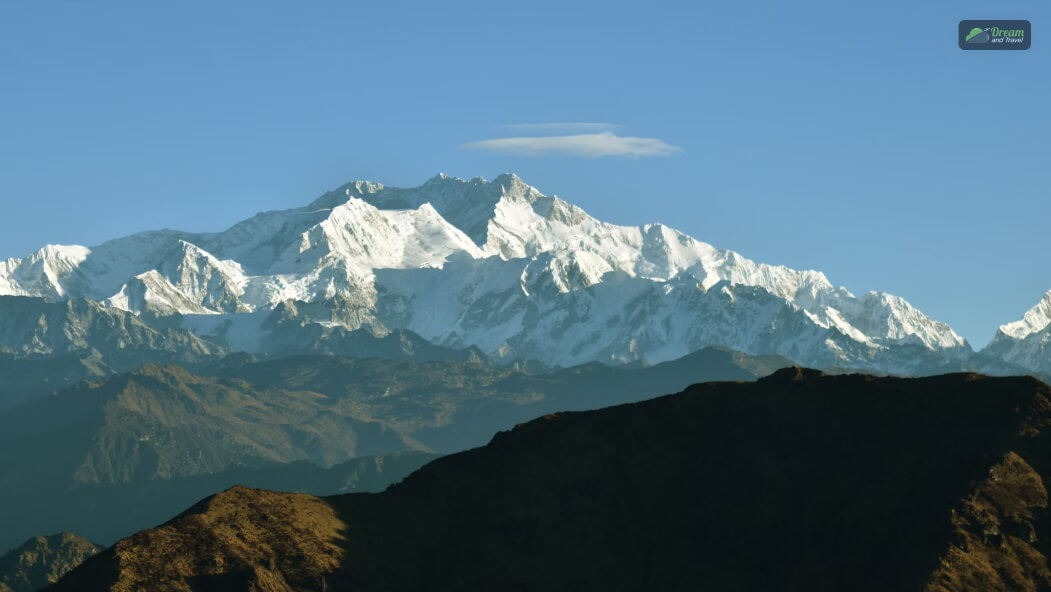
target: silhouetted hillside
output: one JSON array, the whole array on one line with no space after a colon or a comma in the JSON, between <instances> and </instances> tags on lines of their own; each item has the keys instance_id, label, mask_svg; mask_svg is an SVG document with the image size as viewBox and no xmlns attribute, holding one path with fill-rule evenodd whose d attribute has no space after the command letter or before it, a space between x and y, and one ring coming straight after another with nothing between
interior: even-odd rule
<instances>
[{"instance_id":1,"label":"silhouetted hillside","mask_svg":"<svg viewBox=\"0 0 1051 592\"><path fill-rule=\"evenodd\" d=\"M920 379L831 376L792 367L757 382L696 385L677 395L595 411L548 415L497 435L487 446L438 459L383 493L319 498L236 488L206 499L166 525L125 539L69 574L52 590L697 590L1042 590L1051 585L1046 559L1051 535L1043 477L1051 475L1051 389L1036 380L959 374Z\"/></svg>"}]
</instances>

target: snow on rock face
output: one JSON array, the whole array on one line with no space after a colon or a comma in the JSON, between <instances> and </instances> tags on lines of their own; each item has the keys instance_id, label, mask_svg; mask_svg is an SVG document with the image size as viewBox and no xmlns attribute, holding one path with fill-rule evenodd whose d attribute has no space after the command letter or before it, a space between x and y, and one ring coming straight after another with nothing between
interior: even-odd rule
<instances>
[{"instance_id":1,"label":"snow on rock face","mask_svg":"<svg viewBox=\"0 0 1051 592\"><path fill-rule=\"evenodd\" d=\"M23 296L39 296L47 298L62 298L67 296L67 291L76 291L74 272L90 253L89 249L80 246L48 245L35 253L22 259L9 259L0 263L0 295Z\"/></svg>"},{"instance_id":2,"label":"snow on rock face","mask_svg":"<svg viewBox=\"0 0 1051 592\"><path fill-rule=\"evenodd\" d=\"M1018 321L1001 326L992 341L980 352L988 358L999 360L1028 371L1051 374L1051 291L1048 291L1038 304L1024 314L1023 318Z\"/></svg>"},{"instance_id":3,"label":"snow on rock face","mask_svg":"<svg viewBox=\"0 0 1051 592\"><path fill-rule=\"evenodd\" d=\"M298 248L285 255L285 259L295 257L297 262L306 257L317 265L326 265L326 259L366 273L376 268L398 268L439 267L451 254L463 252L473 256L481 256L481 251L466 235L443 219L429 203L424 203L411 210L381 210L357 198L351 198L345 203L332 208L327 218L302 234Z\"/></svg>"},{"instance_id":4,"label":"snow on rock face","mask_svg":"<svg viewBox=\"0 0 1051 592\"><path fill-rule=\"evenodd\" d=\"M475 346L497 356L537 358L555 366L590 361L665 361L708 345L723 345L749 353L778 353L812 365L852 364L881 369L881 357L894 347L917 347L935 357L954 359L971 350L948 326L932 321L901 298L872 292L859 298L830 283L823 273L762 264L696 240L661 224L626 227L605 223L555 196L546 196L513 175L465 180L438 175L419 187L406 189L356 180L322 196L307 207L259 214L222 232L202 234L164 231L137 234L92 248L50 246L28 257L0 262L0 294L43 296L52 299L86 297L134 312L224 316L255 312L253 319L287 301L332 303L321 323L377 332L406 328L444 346ZM248 321L236 325L254 349L266 348L265 327ZM218 331L216 323L187 319L186 326Z\"/></svg>"},{"instance_id":5,"label":"snow on rock face","mask_svg":"<svg viewBox=\"0 0 1051 592\"><path fill-rule=\"evenodd\" d=\"M841 299L840 308L846 320L866 335L878 337L886 342L907 343L919 343L928 348L945 348L966 347L966 341L954 333L946 324L933 321L900 297L880 292L867 292L860 300Z\"/></svg>"},{"instance_id":6,"label":"snow on rock face","mask_svg":"<svg viewBox=\"0 0 1051 592\"><path fill-rule=\"evenodd\" d=\"M429 202L440 216L462 231L477 245L484 244L488 221L492 218L495 206L504 193L496 180L491 184L478 177L468 181L439 174L420 187L410 189L386 187L381 184L362 181L354 181L326 194L311 204L311 208L334 208L352 198L360 199L384 210L414 210Z\"/></svg>"},{"instance_id":7,"label":"snow on rock face","mask_svg":"<svg viewBox=\"0 0 1051 592\"><path fill-rule=\"evenodd\" d=\"M1048 291L1039 303L1031 309L1027 311L1021 320L1001 326L999 331L1008 337L1016 339L1023 339L1032 334L1037 333L1047 328L1051 321L1051 291Z\"/></svg>"}]
</instances>

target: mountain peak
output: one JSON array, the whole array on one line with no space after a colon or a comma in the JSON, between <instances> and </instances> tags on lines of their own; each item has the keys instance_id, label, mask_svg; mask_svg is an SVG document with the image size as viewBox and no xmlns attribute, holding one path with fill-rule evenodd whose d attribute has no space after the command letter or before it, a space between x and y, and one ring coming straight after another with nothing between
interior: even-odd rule
<instances>
[{"instance_id":1,"label":"mountain peak","mask_svg":"<svg viewBox=\"0 0 1051 592\"><path fill-rule=\"evenodd\" d=\"M449 182L453 182L462 184L468 182L463 179L458 177L448 175L444 172L440 172L425 181L421 187L429 186Z\"/></svg>"},{"instance_id":2,"label":"mountain peak","mask_svg":"<svg viewBox=\"0 0 1051 592\"><path fill-rule=\"evenodd\" d=\"M1023 318L1018 321L1006 324L1000 327L1000 331L1009 337L1016 339L1022 339L1029 335L1043 330L1051 324L1051 291L1048 291L1038 303L1024 314Z\"/></svg>"},{"instance_id":3,"label":"mountain peak","mask_svg":"<svg viewBox=\"0 0 1051 592\"><path fill-rule=\"evenodd\" d=\"M427 202L448 222L462 231L478 245L485 245L489 222L495 215L497 204L506 199L526 201L531 204L545 196L512 173L501 174L491 182L477 176L469 181L440 172L419 186L411 188L387 187L380 184L361 181L354 181L326 194L311 204L311 209L334 208L354 198L358 198L381 210L415 210Z\"/></svg>"},{"instance_id":4,"label":"mountain peak","mask_svg":"<svg viewBox=\"0 0 1051 592\"><path fill-rule=\"evenodd\" d=\"M514 197L521 196L529 198L530 204L539 197L547 197L531 185L523 181L520 177L513 173L503 173L495 178L490 183L501 188L501 196L509 196Z\"/></svg>"},{"instance_id":5,"label":"mountain peak","mask_svg":"<svg viewBox=\"0 0 1051 592\"><path fill-rule=\"evenodd\" d=\"M67 532L63 532L55 535L33 537L17 548L0 557L0 590L18 592L25 590L39 590L54 582L85 560L103 550L101 546L91 542L84 538Z\"/></svg>"},{"instance_id":6,"label":"mountain peak","mask_svg":"<svg viewBox=\"0 0 1051 592\"><path fill-rule=\"evenodd\" d=\"M345 203L350 199L355 197L359 198L379 192L385 189L384 184L363 180L353 180L331 191L327 192L312 202L308 207L310 210L325 209L331 209Z\"/></svg>"},{"instance_id":7,"label":"mountain peak","mask_svg":"<svg viewBox=\"0 0 1051 592\"><path fill-rule=\"evenodd\" d=\"M492 182L497 184L512 183L517 183L524 184L521 178L514 173L510 172L501 173L501 174L494 178Z\"/></svg>"}]
</instances>

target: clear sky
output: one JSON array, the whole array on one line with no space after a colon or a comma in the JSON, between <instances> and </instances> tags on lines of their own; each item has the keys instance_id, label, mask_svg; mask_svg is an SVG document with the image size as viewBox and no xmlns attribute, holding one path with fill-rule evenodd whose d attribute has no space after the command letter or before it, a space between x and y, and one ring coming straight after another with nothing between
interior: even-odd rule
<instances>
[{"instance_id":1,"label":"clear sky","mask_svg":"<svg viewBox=\"0 0 1051 592\"><path fill-rule=\"evenodd\" d=\"M625 225L658 221L763 262L821 271L857 294L874 289L901 295L981 348L999 325L1017 319L1051 287L1051 28L1051 3L1040 1L832 2L516 2L15 2L0 3L0 258L22 256L48 243L88 244L148 229L219 230L260 210L296 207L353 178L413 187L440 171L465 178L515 172L543 192L557 194L601 219ZM1035 38L1028 52L961 51L956 44L959 19L1030 19ZM519 136L582 136L568 139L486 142ZM600 123L605 126L542 126L554 123Z\"/></svg>"}]
</instances>

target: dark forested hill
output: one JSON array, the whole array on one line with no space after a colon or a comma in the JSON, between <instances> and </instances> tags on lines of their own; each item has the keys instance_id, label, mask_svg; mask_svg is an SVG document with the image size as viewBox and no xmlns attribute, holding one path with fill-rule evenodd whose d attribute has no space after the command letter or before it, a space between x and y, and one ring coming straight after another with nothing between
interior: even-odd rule
<instances>
[{"instance_id":1,"label":"dark forested hill","mask_svg":"<svg viewBox=\"0 0 1051 592\"><path fill-rule=\"evenodd\" d=\"M919 379L833 376L790 367L755 383L717 383L694 386L679 394L600 410L548 415L496 435L487 446L438 459L381 494L355 494L325 498L236 488L206 499L164 526L127 538L70 573L52 590L644 590L1042 590L1051 585L1047 562L1051 534L1044 478L1051 476L1051 389L1036 380L961 374Z\"/></svg>"}]
</instances>

